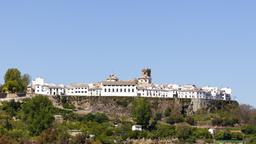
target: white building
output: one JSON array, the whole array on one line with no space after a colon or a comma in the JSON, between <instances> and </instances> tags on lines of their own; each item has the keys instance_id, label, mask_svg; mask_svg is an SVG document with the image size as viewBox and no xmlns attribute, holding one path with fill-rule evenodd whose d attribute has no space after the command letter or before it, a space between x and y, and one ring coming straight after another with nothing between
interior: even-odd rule
<instances>
[{"instance_id":1,"label":"white building","mask_svg":"<svg viewBox=\"0 0 256 144\"><path fill-rule=\"evenodd\" d=\"M35 94L44 95L64 95L65 93L64 85L57 85L53 84L45 83L44 79L39 77L40 78L36 78L33 82L32 80L32 84L31 86Z\"/></svg>"},{"instance_id":2,"label":"white building","mask_svg":"<svg viewBox=\"0 0 256 144\"><path fill-rule=\"evenodd\" d=\"M232 93L232 89L228 88L222 88L221 90L222 94L221 92L222 98L224 100L231 100L232 98L231 99Z\"/></svg>"},{"instance_id":3,"label":"white building","mask_svg":"<svg viewBox=\"0 0 256 144\"><path fill-rule=\"evenodd\" d=\"M227 100L231 100L232 92L231 88L224 88L220 89L217 87L212 87L208 86L200 88L194 85L190 84L185 85L169 84L152 84L151 69L143 69L141 75L138 79L128 80L119 80L115 75L111 75L104 81L98 83L88 84L80 83L76 84L72 84L64 86L65 85L60 85L45 83L44 79L40 78L36 78L31 85L32 90L35 94L48 95L52 95L79 96L108 96L137 97L135 96L144 97L171 98L192 99L206 99Z\"/></svg>"},{"instance_id":4,"label":"white building","mask_svg":"<svg viewBox=\"0 0 256 144\"><path fill-rule=\"evenodd\" d=\"M132 127L132 131L142 131L142 126L140 125L133 125Z\"/></svg>"},{"instance_id":5,"label":"white building","mask_svg":"<svg viewBox=\"0 0 256 144\"><path fill-rule=\"evenodd\" d=\"M110 75L108 79L107 77L107 80L102 82L101 84L102 90L101 94L103 95L101 96L137 96L137 81L135 80L130 80L126 81L120 80L114 75Z\"/></svg>"},{"instance_id":6,"label":"white building","mask_svg":"<svg viewBox=\"0 0 256 144\"><path fill-rule=\"evenodd\" d=\"M89 96L102 96L102 88L100 84L98 83L96 84L89 84L88 95Z\"/></svg>"},{"instance_id":7,"label":"white building","mask_svg":"<svg viewBox=\"0 0 256 144\"><path fill-rule=\"evenodd\" d=\"M76 84L67 85L65 88L65 95L70 96L88 96L89 94L88 95L89 88L88 84L80 83Z\"/></svg>"},{"instance_id":8,"label":"white building","mask_svg":"<svg viewBox=\"0 0 256 144\"><path fill-rule=\"evenodd\" d=\"M140 85L140 86L137 87L137 96L146 97L152 97L167 98L173 98L174 96L175 91L171 89L159 87L156 87L152 86L148 87Z\"/></svg>"},{"instance_id":9,"label":"white building","mask_svg":"<svg viewBox=\"0 0 256 144\"><path fill-rule=\"evenodd\" d=\"M65 90L64 85L61 85L57 86L49 86L49 91L50 95L56 96L57 95L64 95L65 94Z\"/></svg>"},{"instance_id":10,"label":"white building","mask_svg":"<svg viewBox=\"0 0 256 144\"><path fill-rule=\"evenodd\" d=\"M198 98L203 99L207 99L207 97L206 92L199 88L198 88L194 85L182 85L184 86L180 86L177 91L177 97L180 98L196 99Z\"/></svg>"}]
</instances>

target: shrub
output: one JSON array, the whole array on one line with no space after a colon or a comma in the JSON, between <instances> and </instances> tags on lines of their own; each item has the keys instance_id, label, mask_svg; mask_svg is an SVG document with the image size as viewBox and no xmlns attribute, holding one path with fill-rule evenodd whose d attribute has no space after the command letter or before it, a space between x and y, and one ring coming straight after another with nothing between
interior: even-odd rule
<instances>
[{"instance_id":1,"label":"shrub","mask_svg":"<svg viewBox=\"0 0 256 144\"><path fill-rule=\"evenodd\" d=\"M54 120L53 113L53 107L52 103L47 97L41 96L37 96L27 101L22 105L21 112L21 118L24 123L28 126L28 129L32 135L38 135L44 130L49 128L52 124Z\"/></svg>"},{"instance_id":2,"label":"shrub","mask_svg":"<svg viewBox=\"0 0 256 144\"><path fill-rule=\"evenodd\" d=\"M118 100L116 101L117 105L119 105L123 107L127 107L129 105L129 101L125 99L123 100Z\"/></svg>"},{"instance_id":3,"label":"shrub","mask_svg":"<svg viewBox=\"0 0 256 144\"><path fill-rule=\"evenodd\" d=\"M154 120L157 121L161 120L162 118L162 113L161 112L157 112L155 115Z\"/></svg>"},{"instance_id":4,"label":"shrub","mask_svg":"<svg viewBox=\"0 0 256 144\"><path fill-rule=\"evenodd\" d=\"M18 142L17 142L11 138L5 135L0 135L0 143L5 144L18 144Z\"/></svg>"},{"instance_id":5,"label":"shrub","mask_svg":"<svg viewBox=\"0 0 256 144\"><path fill-rule=\"evenodd\" d=\"M175 116L174 115L175 121L176 123L180 123L184 122L184 120L183 116L179 115Z\"/></svg>"},{"instance_id":6,"label":"shrub","mask_svg":"<svg viewBox=\"0 0 256 144\"><path fill-rule=\"evenodd\" d=\"M63 104L63 108L67 109L71 109L74 110L75 108L75 106L73 104L65 103Z\"/></svg>"},{"instance_id":7,"label":"shrub","mask_svg":"<svg viewBox=\"0 0 256 144\"><path fill-rule=\"evenodd\" d=\"M109 120L107 116L103 113L97 113L93 114L92 113L88 114L86 116L80 117L80 120L83 121L90 121L99 123L108 122Z\"/></svg>"},{"instance_id":8,"label":"shrub","mask_svg":"<svg viewBox=\"0 0 256 144\"><path fill-rule=\"evenodd\" d=\"M212 125L214 126L218 126L222 125L222 119L217 117L216 117L212 119Z\"/></svg>"},{"instance_id":9,"label":"shrub","mask_svg":"<svg viewBox=\"0 0 256 144\"><path fill-rule=\"evenodd\" d=\"M256 126L250 125L246 125L248 126L243 126L242 128L242 132L247 135L254 134L256 134Z\"/></svg>"},{"instance_id":10,"label":"shrub","mask_svg":"<svg viewBox=\"0 0 256 144\"><path fill-rule=\"evenodd\" d=\"M172 125L176 123L180 123L185 121L184 120L182 116L180 115L176 115L178 116L171 115L173 116L169 116L166 120L167 123Z\"/></svg>"},{"instance_id":11,"label":"shrub","mask_svg":"<svg viewBox=\"0 0 256 144\"><path fill-rule=\"evenodd\" d=\"M232 138L232 134L230 132L226 131L219 131L215 134L215 138L218 140L231 140Z\"/></svg>"},{"instance_id":12,"label":"shrub","mask_svg":"<svg viewBox=\"0 0 256 144\"><path fill-rule=\"evenodd\" d=\"M191 128L188 126L177 126L176 129L176 134L179 139L184 140L188 139L192 137L192 128Z\"/></svg>"},{"instance_id":13,"label":"shrub","mask_svg":"<svg viewBox=\"0 0 256 144\"><path fill-rule=\"evenodd\" d=\"M13 127L9 119L5 119L2 124L3 128L5 128L7 130L11 130Z\"/></svg>"},{"instance_id":14,"label":"shrub","mask_svg":"<svg viewBox=\"0 0 256 144\"><path fill-rule=\"evenodd\" d=\"M188 117L186 120L187 123L191 125L196 125L196 122L194 118L192 117Z\"/></svg>"},{"instance_id":15,"label":"shrub","mask_svg":"<svg viewBox=\"0 0 256 144\"><path fill-rule=\"evenodd\" d=\"M88 141L86 135L84 134L80 134L82 135L78 135L74 137L73 137L70 143L73 144L86 144L90 142Z\"/></svg>"},{"instance_id":16,"label":"shrub","mask_svg":"<svg viewBox=\"0 0 256 144\"><path fill-rule=\"evenodd\" d=\"M212 119L212 125L214 126L218 125L216 126L232 126L232 128L235 124L239 124L239 119L235 118L224 118L222 119L218 117L216 117Z\"/></svg>"},{"instance_id":17,"label":"shrub","mask_svg":"<svg viewBox=\"0 0 256 144\"><path fill-rule=\"evenodd\" d=\"M12 129L14 130L9 130L8 132L8 136L9 136L13 139L17 141L20 141L24 139L24 140L29 138L29 133L26 131L19 129Z\"/></svg>"},{"instance_id":18,"label":"shrub","mask_svg":"<svg viewBox=\"0 0 256 144\"><path fill-rule=\"evenodd\" d=\"M208 131L208 129L198 129L200 128L196 129L193 131L193 134L196 138L201 139L208 139L212 138L212 136Z\"/></svg>"},{"instance_id":19,"label":"shrub","mask_svg":"<svg viewBox=\"0 0 256 144\"><path fill-rule=\"evenodd\" d=\"M246 140L247 143L250 144L255 144L256 142L256 136L250 136L252 137L248 137Z\"/></svg>"},{"instance_id":20,"label":"shrub","mask_svg":"<svg viewBox=\"0 0 256 144\"><path fill-rule=\"evenodd\" d=\"M156 130L152 131L150 138L156 139L157 138L168 138L172 137L175 133L175 128L174 126L164 125L157 125L157 126Z\"/></svg>"},{"instance_id":21,"label":"shrub","mask_svg":"<svg viewBox=\"0 0 256 144\"><path fill-rule=\"evenodd\" d=\"M222 131L217 131L215 135L215 139L219 140L223 140L224 134L224 132Z\"/></svg>"},{"instance_id":22,"label":"shrub","mask_svg":"<svg viewBox=\"0 0 256 144\"><path fill-rule=\"evenodd\" d=\"M164 116L167 117L169 117L171 113L171 108L168 107L164 112Z\"/></svg>"},{"instance_id":23,"label":"shrub","mask_svg":"<svg viewBox=\"0 0 256 144\"><path fill-rule=\"evenodd\" d=\"M234 126L234 125L239 123L239 120L235 118L225 118L227 119L223 119L222 122L222 126Z\"/></svg>"},{"instance_id":24,"label":"shrub","mask_svg":"<svg viewBox=\"0 0 256 144\"><path fill-rule=\"evenodd\" d=\"M229 132L225 131L224 134L223 140L228 140L232 139L232 134Z\"/></svg>"},{"instance_id":25,"label":"shrub","mask_svg":"<svg viewBox=\"0 0 256 144\"><path fill-rule=\"evenodd\" d=\"M12 117L16 115L16 114L21 108L21 103L20 102L16 102L13 100L9 101L11 102L4 102L2 108L4 110Z\"/></svg>"},{"instance_id":26,"label":"shrub","mask_svg":"<svg viewBox=\"0 0 256 144\"><path fill-rule=\"evenodd\" d=\"M67 143L69 138L70 138L69 134L65 131L66 132L59 130L61 129L50 128L46 130L41 133L37 140L37 143L42 144L47 143L51 144L49 143Z\"/></svg>"},{"instance_id":27,"label":"shrub","mask_svg":"<svg viewBox=\"0 0 256 144\"><path fill-rule=\"evenodd\" d=\"M243 136L244 137L242 133L236 132L232 133L231 134L232 139L241 140L243 140Z\"/></svg>"},{"instance_id":28,"label":"shrub","mask_svg":"<svg viewBox=\"0 0 256 144\"><path fill-rule=\"evenodd\" d=\"M171 125L175 124L176 120L175 122L175 118L171 117L169 117L166 119L166 123L170 124Z\"/></svg>"}]
</instances>

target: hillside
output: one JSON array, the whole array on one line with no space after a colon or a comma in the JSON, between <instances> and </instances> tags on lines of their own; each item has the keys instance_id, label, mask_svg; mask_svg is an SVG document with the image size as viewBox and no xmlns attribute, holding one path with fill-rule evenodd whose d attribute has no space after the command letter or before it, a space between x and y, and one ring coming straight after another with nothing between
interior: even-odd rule
<instances>
[{"instance_id":1,"label":"hillside","mask_svg":"<svg viewBox=\"0 0 256 144\"><path fill-rule=\"evenodd\" d=\"M146 98L150 105L151 111L153 115L157 113L164 113L167 108L171 110L173 114L185 116L193 116L199 114L211 114L215 113L219 111L225 112L234 111L238 111L239 107L238 102L234 101L216 101L212 100L194 99L174 99L152 98ZM91 113L104 113L113 118L123 118L121 117L131 118L131 113L132 105L136 98L132 97L74 97L62 97L56 96L50 98L56 106L62 106L63 101L74 105L78 112Z\"/></svg>"},{"instance_id":2,"label":"hillside","mask_svg":"<svg viewBox=\"0 0 256 144\"><path fill-rule=\"evenodd\" d=\"M254 115L256 111L252 111L246 118L248 107L239 105L236 101L215 101L203 100L181 99L140 98L128 97L62 97L58 96L52 97L38 96L34 96L30 99L27 99L21 102L9 101L11 102L3 102L0 106L0 142L9 143L34 143L38 144L49 143L65 143L69 144L82 143L105 143L109 144L120 143L176 143L212 143L223 140L234 143L244 141L253 144L256 140L256 131ZM142 125L142 131L133 131L132 126L136 124ZM208 131L210 127L216 129L213 136Z\"/></svg>"}]
</instances>

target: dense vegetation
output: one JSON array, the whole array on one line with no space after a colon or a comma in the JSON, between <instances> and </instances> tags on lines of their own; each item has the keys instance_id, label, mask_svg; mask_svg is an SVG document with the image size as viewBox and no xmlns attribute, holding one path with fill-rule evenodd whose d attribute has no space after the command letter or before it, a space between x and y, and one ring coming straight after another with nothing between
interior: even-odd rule
<instances>
[{"instance_id":1,"label":"dense vegetation","mask_svg":"<svg viewBox=\"0 0 256 144\"><path fill-rule=\"evenodd\" d=\"M254 109L243 106L237 107L234 104L226 105L221 109L211 109L211 112L206 112L202 110L192 115L182 114L182 110L168 108L154 112L149 108L153 106L147 99L139 98L132 101L132 120L119 118L114 118L103 113L76 114L74 110L66 108L56 108L48 98L43 96L37 96L30 99L20 102L11 101L2 103L0 113L0 143L8 144L9 143L65 143L69 144L84 143L120 143L134 139L139 139L143 138L155 140L171 140L178 143L194 143L199 140L210 143L216 140L244 140L251 144L256 142L255 112ZM221 126L216 132L214 136L209 133L207 128L200 127L204 125L217 125ZM143 131L132 131L131 128L133 124L139 124L143 125ZM240 111L247 111L252 115L247 118L242 117L243 113ZM64 119L59 121L54 118L55 115L61 115ZM63 105L67 105L68 101L64 98L62 101ZM68 106L72 108L75 106L71 104ZM124 101L119 103L123 105ZM217 119L221 121L216 123ZM73 135L75 132L78 134Z\"/></svg>"}]
</instances>

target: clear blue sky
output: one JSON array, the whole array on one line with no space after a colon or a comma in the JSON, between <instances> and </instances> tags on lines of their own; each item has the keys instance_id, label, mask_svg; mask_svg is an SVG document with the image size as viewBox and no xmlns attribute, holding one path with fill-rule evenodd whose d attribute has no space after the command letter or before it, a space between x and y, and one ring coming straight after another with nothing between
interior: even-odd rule
<instances>
[{"instance_id":1,"label":"clear blue sky","mask_svg":"<svg viewBox=\"0 0 256 144\"><path fill-rule=\"evenodd\" d=\"M141 68L148 67L152 68L153 79L154 83L170 83L187 84L191 83L199 85L228 86L233 88L234 94L240 102L256 105L255 95L256 73L256 0L162 0L158 1L144 0L95 0L91 1L79 0L72 1L68 0L15 0L0 1L0 82L3 82L3 76L6 70L11 67L17 67L24 73L28 73L34 78L38 76L44 77L50 82L60 83L83 82L93 82L102 80L111 73L116 73L122 79L134 78L139 76Z\"/></svg>"}]
</instances>

